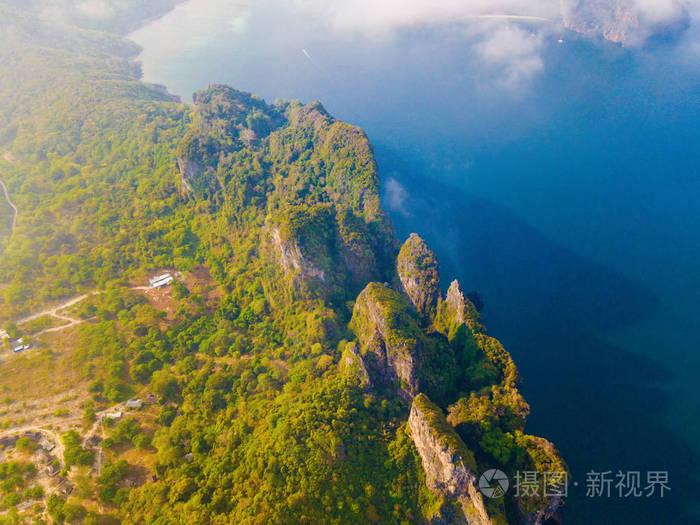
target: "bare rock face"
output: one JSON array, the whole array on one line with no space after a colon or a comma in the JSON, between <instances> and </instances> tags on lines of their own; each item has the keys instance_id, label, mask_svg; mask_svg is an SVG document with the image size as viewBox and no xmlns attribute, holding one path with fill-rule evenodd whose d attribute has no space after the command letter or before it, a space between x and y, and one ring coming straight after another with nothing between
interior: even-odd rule
<instances>
[{"instance_id":1,"label":"bare rock face","mask_svg":"<svg viewBox=\"0 0 700 525\"><path fill-rule=\"evenodd\" d=\"M421 237L413 232L400 250L397 262L397 271L404 290L409 297L423 319L430 322L436 313L440 292L439 286L440 282L438 262L434 254L428 247Z\"/></svg>"},{"instance_id":2,"label":"bare rock face","mask_svg":"<svg viewBox=\"0 0 700 525\"><path fill-rule=\"evenodd\" d=\"M470 329L477 332L483 332L484 328L479 321L479 314L476 308L466 296L461 289L458 281L454 279L448 289L445 302L440 306L445 309L445 313L453 325L466 325Z\"/></svg>"},{"instance_id":3,"label":"bare rock face","mask_svg":"<svg viewBox=\"0 0 700 525\"><path fill-rule=\"evenodd\" d=\"M452 427L448 424L442 411L423 394L419 394L413 401L408 422L413 441L421 459L426 476L426 483L429 489L453 500L457 500L462 507L464 522L474 525L492 525L498 522L490 517L481 494L477 489L475 472L476 464L473 455Z\"/></svg>"},{"instance_id":4,"label":"bare rock face","mask_svg":"<svg viewBox=\"0 0 700 525\"><path fill-rule=\"evenodd\" d=\"M466 494L468 485L475 482L475 461L472 453L468 450L454 430L450 426L438 407L430 402L425 394L420 394L415 398L411 408L409 419L409 425L414 442L422 460L426 476L426 483L431 490L438 491L449 497L453 498Z\"/></svg>"},{"instance_id":5,"label":"bare rock face","mask_svg":"<svg viewBox=\"0 0 700 525\"><path fill-rule=\"evenodd\" d=\"M298 209L286 206L268 216L262 238L263 253L281 271L287 284L292 283L290 291L295 294L317 297L332 301L343 301L357 293L371 280L377 280L382 277L373 248L367 241L367 226L362 219L347 209L339 209L331 204L323 203Z\"/></svg>"},{"instance_id":6,"label":"bare rock face","mask_svg":"<svg viewBox=\"0 0 700 525\"><path fill-rule=\"evenodd\" d=\"M216 186L217 182L213 175L213 168L203 166L196 160L181 158L177 158L177 166L181 175L182 195L193 193L194 188L198 189L203 186L210 185Z\"/></svg>"},{"instance_id":7,"label":"bare rock face","mask_svg":"<svg viewBox=\"0 0 700 525\"><path fill-rule=\"evenodd\" d=\"M321 270L305 259L297 243L292 240L283 239L278 228L273 227L269 229L269 237L276 253L281 267L289 274L295 274L304 280L313 279L317 279L322 282L325 281L325 273Z\"/></svg>"},{"instance_id":8,"label":"bare rock face","mask_svg":"<svg viewBox=\"0 0 700 525\"><path fill-rule=\"evenodd\" d=\"M360 294L356 301L350 326L358 337L361 352L370 373L378 382L386 385L397 384L399 388L399 393L410 399L419 392L419 367L424 345L424 337L411 313L410 305L401 294L379 283L370 283Z\"/></svg>"},{"instance_id":9,"label":"bare rock face","mask_svg":"<svg viewBox=\"0 0 700 525\"><path fill-rule=\"evenodd\" d=\"M343 352L340 362L340 370L357 379L360 385L363 390L368 390L372 388L372 382L363 359L359 352L355 343L348 343Z\"/></svg>"}]
</instances>

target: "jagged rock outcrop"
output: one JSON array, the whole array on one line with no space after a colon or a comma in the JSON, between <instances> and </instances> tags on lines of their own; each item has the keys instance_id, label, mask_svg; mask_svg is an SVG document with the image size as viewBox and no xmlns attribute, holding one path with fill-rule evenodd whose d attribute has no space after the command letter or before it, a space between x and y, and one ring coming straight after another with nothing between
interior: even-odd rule
<instances>
[{"instance_id":1,"label":"jagged rock outcrop","mask_svg":"<svg viewBox=\"0 0 700 525\"><path fill-rule=\"evenodd\" d=\"M419 369L425 346L425 338L411 312L411 307L401 294L379 283L370 283L359 295L355 304L350 326L357 335L360 345L360 352L372 377L377 379L375 383L386 385L396 385L400 393L410 399L420 391Z\"/></svg>"},{"instance_id":2,"label":"jagged rock outcrop","mask_svg":"<svg viewBox=\"0 0 700 525\"><path fill-rule=\"evenodd\" d=\"M346 300L346 294L356 293L369 281L381 277L375 252L367 241L366 224L349 210L324 203L311 206L295 207L285 206L267 218L267 224L263 231L263 251L292 283L292 289L304 296L314 296L334 301Z\"/></svg>"},{"instance_id":3,"label":"jagged rock outcrop","mask_svg":"<svg viewBox=\"0 0 700 525\"><path fill-rule=\"evenodd\" d=\"M181 187L183 196L193 192L193 186L198 186L200 181L208 174L206 178L211 179L210 175L214 168L205 168L198 162L192 159L178 158L177 161L177 166L181 176Z\"/></svg>"},{"instance_id":4,"label":"jagged rock outcrop","mask_svg":"<svg viewBox=\"0 0 700 525\"><path fill-rule=\"evenodd\" d=\"M334 302L341 302L353 298L368 282L389 280L392 273L396 244L391 226L380 205L378 172L369 142L362 130L332 118L318 102L305 105L292 102L279 104L276 109L286 120L261 142L265 158L265 169L272 173L272 190L267 196L268 223L270 232L278 228L282 241L295 244L309 272L296 272L295 289L311 288L312 294ZM283 269L289 275L289 264ZM321 271L324 278L319 280Z\"/></svg>"},{"instance_id":5,"label":"jagged rock outcrop","mask_svg":"<svg viewBox=\"0 0 700 525\"><path fill-rule=\"evenodd\" d=\"M504 462L517 454L530 458L530 469L539 472L565 472L567 468L552 445L545 440L523 434L529 407L517 388L520 378L512 358L499 341L485 334L475 307L466 297L456 280L452 282L444 299L438 298L434 315L430 306L439 294L437 264L432 253L418 236L411 235L398 258L403 263L400 275L405 290L429 326L418 327L419 332L432 336L441 335L448 344L437 351L428 344L421 345L420 360L416 360L419 393L414 397L409 418L409 427L424 469L428 488L458 505L461 510L455 515L455 505L442 505L440 515L432 518L432 523L481 525L494 523L507 524L502 500L484 499L476 486L476 465L473 455L460 436L484 453ZM508 495L521 516L523 523L538 525L555 515L562 503L561 498L555 497ZM454 367L461 371L450 380L447 371L453 368L444 362L432 365L448 388L439 389L428 379L435 374L422 375L430 366L435 356L448 357L451 351L454 356ZM444 406L449 406L449 416L429 400L427 394ZM492 449L493 439L505 444L505 449ZM450 397L471 391L468 396ZM427 342L440 342L428 336ZM498 429L508 429L509 435Z\"/></svg>"},{"instance_id":6,"label":"jagged rock outcrop","mask_svg":"<svg viewBox=\"0 0 700 525\"><path fill-rule=\"evenodd\" d=\"M551 486L548 491L517 499L518 510L525 525L541 525L554 516L564 504L563 498L556 494L563 489L561 483L565 483L565 479L558 480L552 476L549 480ZM522 443L531 457L536 458L534 466L538 472L563 473L569 470L553 444L544 438L516 433L516 439Z\"/></svg>"},{"instance_id":7,"label":"jagged rock outcrop","mask_svg":"<svg viewBox=\"0 0 700 525\"><path fill-rule=\"evenodd\" d=\"M269 150L274 158L279 159L291 176L277 181L278 186L286 189L285 193L298 191L298 177L294 175L297 167L309 161L299 158L307 144L312 145L315 164L323 168L314 175L314 183L321 187L329 201L351 210L367 224L372 224L373 232L369 239L375 252L381 252L393 259L396 242L392 228L381 206L379 194L379 173L370 143L362 129L337 120L330 116L319 102L302 105L296 102L292 102L283 107L287 124L269 135ZM301 143L300 137L306 140Z\"/></svg>"},{"instance_id":8,"label":"jagged rock outcrop","mask_svg":"<svg viewBox=\"0 0 700 525\"><path fill-rule=\"evenodd\" d=\"M450 499L457 500L462 508L465 522L471 525L492 525L499 522L490 517L482 496L476 485L476 463L473 455L452 427L448 424L442 411L423 394L419 394L413 401L408 422L412 438L421 460L426 476L426 484L432 490Z\"/></svg>"},{"instance_id":9,"label":"jagged rock outcrop","mask_svg":"<svg viewBox=\"0 0 700 525\"><path fill-rule=\"evenodd\" d=\"M260 257L260 284L272 311L297 299L328 307L307 319L306 342L327 342L330 338L314 336L325 318L329 333L339 328L333 308L344 305L357 294L350 325L357 341L345 344L338 368L352 386L392 402L397 396L411 406L409 426L431 490L442 496L431 496L425 509L432 524L503 525L502 502L485 501L475 484L476 464L468 445L495 464L507 464L510 457L526 458L531 451L541 458L540 446L522 433L528 406L517 391L518 375L514 363L502 345L485 334L478 313L455 280L441 298L438 260L423 240L413 233L397 253L394 233L379 204L378 176L370 145L362 130L334 120L319 104L280 103L273 106L236 91L215 87L196 96L197 109L192 128L180 146L178 163L183 176L183 188L228 216L233 234L244 237L250 250L239 257ZM525 519L536 520L551 514L555 501L510 500L511 508L519 509ZM316 361L317 370L326 370L334 359L326 352ZM344 454L335 446L329 448L329 460L336 461ZM402 290L379 282L392 281L397 274ZM450 408L449 419L438 406Z\"/></svg>"},{"instance_id":10,"label":"jagged rock outcrop","mask_svg":"<svg viewBox=\"0 0 700 525\"><path fill-rule=\"evenodd\" d=\"M278 258L280 265L286 273L294 278L300 278L306 281L312 279L316 279L322 282L326 280L325 272L306 259L303 254L296 240L292 239L283 238L278 227L270 227L267 231L272 246Z\"/></svg>"},{"instance_id":11,"label":"jagged rock outcrop","mask_svg":"<svg viewBox=\"0 0 700 525\"><path fill-rule=\"evenodd\" d=\"M419 394L413 401L408 422L411 430L411 435L422 460L426 476L426 483L431 490L439 491L449 497L457 497L468 493L467 485L475 483L475 475L476 465L473 453L469 451L452 427L448 424L441 410L435 405L423 394Z\"/></svg>"},{"instance_id":12,"label":"jagged rock outcrop","mask_svg":"<svg viewBox=\"0 0 700 525\"><path fill-rule=\"evenodd\" d=\"M440 282L438 260L421 237L413 232L400 249L397 261L397 272L404 290L423 319L429 323L435 315L440 295Z\"/></svg>"},{"instance_id":13,"label":"jagged rock outcrop","mask_svg":"<svg viewBox=\"0 0 700 525\"><path fill-rule=\"evenodd\" d=\"M356 343L348 343L343 351L339 364L341 371L352 377L356 378L360 386L364 390L370 390L372 387L372 382L363 359L358 350Z\"/></svg>"},{"instance_id":14,"label":"jagged rock outcrop","mask_svg":"<svg viewBox=\"0 0 700 525\"><path fill-rule=\"evenodd\" d=\"M461 288L458 281L454 279L448 289L445 299L439 302L438 311L438 316L441 320L441 324L445 327L448 332L453 331L462 324L471 330L475 332L484 332L485 329L479 320L480 316L477 310L470 300L466 297Z\"/></svg>"}]
</instances>

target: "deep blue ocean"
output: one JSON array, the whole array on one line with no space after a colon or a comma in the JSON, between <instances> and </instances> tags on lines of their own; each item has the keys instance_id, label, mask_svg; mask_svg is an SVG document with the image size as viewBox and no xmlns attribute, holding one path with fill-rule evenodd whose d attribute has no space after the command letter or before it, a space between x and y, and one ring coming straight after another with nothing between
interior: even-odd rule
<instances>
[{"instance_id":1,"label":"deep blue ocean","mask_svg":"<svg viewBox=\"0 0 700 525\"><path fill-rule=\"evenodd\" d=\"M221 6L209 0L194 0L132 35L143 48L144 80L165 85L184 100L211 83L222 82L267 98L318 100L336 117L362 127L370 136L380 169L385 205L401 238L416 230L438 254L445 287L456 276L467 290L478 290L485 300L484 321L492 335L500 339L512 353L524 379L522 390L532 408L527 431L555 441L571 468L573 478L564 523L583 524L698 524L700 459L700 61L687 48L684 34L631 49L552 28L540 33L534 62L528 54L514 64L501 57L486 64L473 34L460 25L411 26L382 36L339 32L319 18L265 8ZM663 497L586 497L587 472L668 471L670 491ZM521 30L541 31L532 22L519 22Z\"/></svg>"}]
</instances>

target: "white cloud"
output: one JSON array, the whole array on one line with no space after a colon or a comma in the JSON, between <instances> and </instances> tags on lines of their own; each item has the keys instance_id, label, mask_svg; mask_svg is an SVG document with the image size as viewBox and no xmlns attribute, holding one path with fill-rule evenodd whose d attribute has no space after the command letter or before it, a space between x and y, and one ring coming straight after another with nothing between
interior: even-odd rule
<instances>
[{"instance_id":1,"label":"white cloud","mask_svg":"<svg viewBox=\"0 0 700 525\"><path fill-rule=\"evenodd\" d=\"M535 76L544 70L544 64L540 54L542 43L542 32L534 33L513 25L506 25L502 24L483 32L482 40L475 45L475 50L477 54L490 69L496 72L496 81L503 87L509 90L514 90L528 85Z\"/></svg>"},{"instance_id":2,"label":"white cloud","mask_svg":"<svg viewBox=\"0 0 700 525\"><path fill-rule=\"evenodd\" d=\"M634 8L643 22L651 24L657 24L662 23L676 19L682 15L683 7L677 0L633 0Z\"/></svg>"},{"instance_id":3,"label":"white cloud","mask_svg":"<svg viewBox=\"0 0 700 525\"><path fill-rule=\"evenodd\" d=\"M410 216L410 212L405 208L405 203L409 196L409 195L405 188L395 179L390 177L386 182L386 190L387 202L390 210L400 213L406 217Z\"/></svg>"},{"instance_id":4,"label":"white cloud","mask_svg":"<svg viewBox=\"0 0 700 525\"><path fill-rule=\"evenodd\" d=\"M536 2L529 0L386 0L295 0L294 6L298 11L317 17L336 32L360 35L364 38L387 39L409 29L438 24L462 27L465 31L465 43L480 60L491 77L483 79L489 88L499 87L516 93L527 87L545 67L541 53L545 39L561 28L563 6L568 5L582 11L589 20L589 27L599 27L603 32L607 23L614 28L625 27L622 33L628 35L628 45L634 46L643 43L658 26L679 21L691 5L700 4L700 0L540 0ZM282 0L268 0L273 5Z\"/></svg>"},{"instance_id":5,"label":"white cloud","mask_svg":"<svg viewBox=\"0 0 700 525\"><path fill-rule=\"evenodd\" d=\"M359 35L363 38L384 39L394 37L403 31L431 25L448 25L462 29L466 50L481 60L491 79L483 78L490 90L496 87L511 90L526 88L529 83L544 67L540 54L543 35L558 23L559 13L559 0L543 0L536 2L520 0L444 0L438 3L433 0L345 0L341 2L333 0L296 0L296 10L323 19L334 31L347 35Z\"/></svg>"},{"instance_id":6,"label":"white cloud","mask_svg":"<svg viewBox=\"0 0 700 525\"><path fill-rule=\"evenodd\" d=\"M331 42L342 42L351 48L353 43L400 38L404 32L436 25L449 26L463 39L465 67L475 71L474 77L480 85L489 90L498 89L517 94L524 92L545 68L542 52L548 39L559 39L562 21L562 4L582 5L584 13L606 17L616 12L617 6L628 6L634 14L636 38L632 43L644 41L651 26L675 19L683 10L678 2L685 1L687 8L699 4L700 0L538 0L423 0L260 0L255 3L243 3L238 0L191 0L179 6L170 16L182 19L178 24L185 36L193 20L204 20L211 30L208 36L212 38L220 32L232 31L243 36L250 31L263 31L270 25L270 39L279 36L274 26L284 20L299 17L314 22L307 38L322 41L330 36ZM106 7L135 0L80 0L83 9L98 14ZM278 32L283 35L291 28L283 28ZM183 37L172 45L182 45ZM689 49L696 43L697 39L688 44ZM301 47L312 44L303 41Z\"/></svg>"},{"instance_id":7,"label":"white cloud","mask_svg":"<svg viewBox=\"0 0 700 525\"><path fill-rule=\"evenodd\" d=\"M488 89L499 88L517 92L527 87L545 67L542 57L542 49L547 38L560 29L562 21L562 7L573 6L585 14L584 18L592 21L591 26L604 25L623 12L623 24L630 24L629 45L641 44L656 26L676 20L687 10L695 17L700 0L395 0L260 0L254 4L236 0L191 0L180 5L174 13L189 14L181 25L185 31L189 17L200 18L210 12L217 14L206 22L211 26L210 36L226 30L242 34L251 28L247 17L252 13L291 13L316 19L320 30L327 30L344 38L391 39L405 31L427 26L440 25L454 27L463 34L465 51L480 61L484 74L480 79ZM105 21L115 13L130 9L138 0L45 0L45 6L50 9L52 18L60 19L59 13ZM698 42L695 38L688 45L689 49Z\"/></svg>"}]
</instances>

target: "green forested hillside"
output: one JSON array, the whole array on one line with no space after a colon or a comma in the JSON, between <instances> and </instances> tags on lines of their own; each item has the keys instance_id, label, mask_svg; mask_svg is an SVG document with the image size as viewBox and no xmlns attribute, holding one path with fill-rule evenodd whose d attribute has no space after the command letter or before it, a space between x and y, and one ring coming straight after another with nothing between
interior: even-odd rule
<instances>
[{"instance_id":1,"label":"green forested hillside","mask_svg":"<svg viewBox=\"0 0 700 525\"><path fill-rule=\"evenodd\" d=\"M88 523L428 523L461 523L456 508L473 504L434 487L407 422L413 396L426 393L438 406L429 425L439 434L447 428L470 469L564 470L565 466L549 442L523 434L528 406L517 391L518 373L509 355L497 341L485 335L473 306L454 283L443 300L435 258L416 236L408 246L420 247L421 260L399 245L379 202L379 174L365 133L328 115L319 103L280 102L273 105L227 86L212 86L194 95L194 105L180 103L159 88L140 83L132 45L116 36L42 22L35 13L0 5L1 25L8 38L0 50L0 174L20 212L17 229L0 257L0 321L14 321L81 292L91 294L70 308L80 322L62 332L41 332L32 349L55 374L67 362L85 414L78 434L65 434L61 473L79 487L72 493L53 492L31 508L6 503L4 521L17 524L25 518ZM537 498L486 504L493 523L516 523L550 504ZM97 417L131 397L152 393L157 401L113 423L96 426ZM170 289L155 299L135 285L166 269L179 276ZM82 441L91 426L105 439L97 446ZM431 273L424 279L422 263L430 258ZM419 302L414 296L430 288L432 293Z\"/></svg>"}]
</instances>

